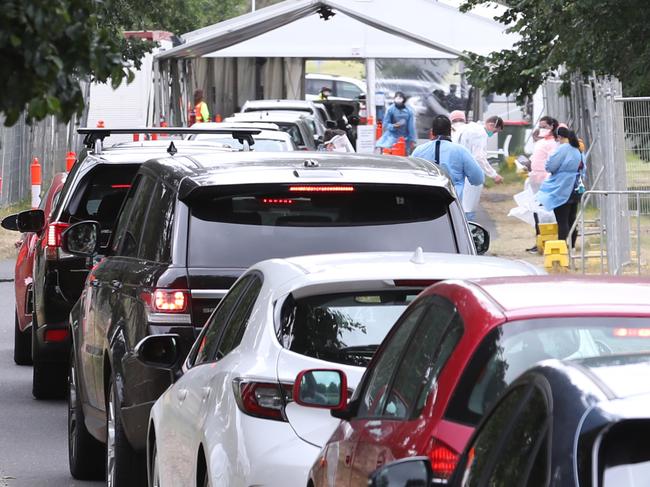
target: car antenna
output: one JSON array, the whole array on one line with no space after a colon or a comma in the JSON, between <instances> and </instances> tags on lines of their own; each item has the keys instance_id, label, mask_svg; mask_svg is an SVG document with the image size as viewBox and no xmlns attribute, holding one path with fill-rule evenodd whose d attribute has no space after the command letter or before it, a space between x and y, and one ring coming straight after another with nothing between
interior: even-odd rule
<instances>
[{"instance_id":1,"label":"car antenna","mask_svg":"<svg viewBox=\"0 0 650 487\"><path fill-rule=\"evenodd\" d=\"M174 156L178 151L173 141L171 141L169 147L167 148L167 152L172 156Z\"/></svg>"},{"instance_id":2,"label":"car antenna","mask_svg":"<svg viewBox=\"0 0 650 487\"><path fill-rule=\"evenodd\" d=\"M412 263L419 264L424 264L425 262L423 251L422 247L417 247L413 255L410 260Z\"/></svg>"}]
</instances>

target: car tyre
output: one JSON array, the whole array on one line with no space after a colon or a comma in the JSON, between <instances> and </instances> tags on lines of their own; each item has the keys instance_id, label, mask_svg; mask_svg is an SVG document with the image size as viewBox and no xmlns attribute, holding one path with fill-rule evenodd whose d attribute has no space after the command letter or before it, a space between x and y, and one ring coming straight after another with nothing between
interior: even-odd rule
<instances>
[{"instance_id":1,"label":"car tyre","mask_svg":"<svg viewBox=\"0 0 650 487\"><path fill-rule=\"evenodd\" d=\"M32 346L31 327L24 331L20 331L17 313L15 311L14 351L14 362L18 365L32 365Z\"/></svg>"},{"instance_id":2,"label":"car tyre","mask_svg":"<svg viewBox=\"0 0 650 487\"><path fill-rule=\"evenodd\" d=\"M105 474L104 468L105 446L91 435L86 428L84 416L78 384L76 363L73 352L71 352L68 380L68 452L70 472L74 478L81 480L100 480L104 478Z\"/></svg>"},{"instance_id":3,"label":"car tyre","mask_svg":"<svg viewBox=\"0 0 650 487\"><path fill-rule=\"evenodd\" d=\"M146 456L134 450L128 440L122 424L114 377L111 376L109 387L109 395L106 406L107 439L106 446L106 487L135 487L147 484L146 473Z\"/></svg>"}]
</instances>

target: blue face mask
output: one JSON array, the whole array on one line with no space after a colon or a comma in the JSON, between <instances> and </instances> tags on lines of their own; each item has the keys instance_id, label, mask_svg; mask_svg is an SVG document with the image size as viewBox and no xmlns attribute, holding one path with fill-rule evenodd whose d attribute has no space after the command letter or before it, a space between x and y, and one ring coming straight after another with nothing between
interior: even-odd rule
<instances>
[{"instance_id":1,"label":"blue face mask","mask_svg":"<svg viewBox=\"0 0 650 487\"><path fill-rule=\"evenodd\" d=\"M494 134L494 132L492 131L486 130L486 132L488 136L488 137L492 137Z\"/></svg>"}]
</instances>

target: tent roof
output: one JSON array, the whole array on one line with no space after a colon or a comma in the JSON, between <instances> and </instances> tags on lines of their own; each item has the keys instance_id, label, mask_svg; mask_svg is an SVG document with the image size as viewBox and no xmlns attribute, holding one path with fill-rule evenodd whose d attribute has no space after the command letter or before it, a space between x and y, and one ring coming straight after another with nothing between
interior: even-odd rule
<instances>
[{"instance_id":1,"label":"tent roof","mask_svg":"<svg viewBox=\"0 0 650 487\"><path fill-rule=\"evenodd\" d=\"M443 58L457 57L464 50L482 54L511 47L516 37L504 32L504 26L492 20L471 13L463 14L453 7L431 0L401 0L397 8L394 0L287 0L281 3L222 22L184 35L185 43L159 54L157 58L200 57L298 57L331 58ZM317 13L324 8L330 8L336 15L325 21Z\"/></svg>"}]
</instances>

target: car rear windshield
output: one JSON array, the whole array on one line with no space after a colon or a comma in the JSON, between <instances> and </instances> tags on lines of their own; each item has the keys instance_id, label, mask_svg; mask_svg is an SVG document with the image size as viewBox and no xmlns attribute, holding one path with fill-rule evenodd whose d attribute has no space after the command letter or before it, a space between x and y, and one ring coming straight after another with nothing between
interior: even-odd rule
<instances>
[{"instance_id":1,"label":"car rear windshield","mask_svg":"<svg viewBox=\"0 0 650 487\"><path fill-rule=\"evenodd\" d=\"M507 323L495 329L486 336L469 362L447 408L446 417L450 420L476 426L483 415L502 393L518 376L538 362L548 359L559 359L566 360L605 356L623 353L645 352L650 351L650 320L633 318L546 318Z\"/></svg>"},{"instance_id":2,"label":"car rear windshield","mask_svg":"<svg viewBox=\"0 0 650 487\"><path fill-rule=\"evenodd\" d=\"M86 220L97 220L103 229L111 229L124 198L130 187L131 181L139 168L139 164L118 165L114 164L101 164L94 168L80 180L76 188L74 188L65 211L65 215L71 223Z\"/></svg>"},{"instance_id":3,"label":"car rear windshield","mask_svg":"<svg viewBox=\"0 0 650 487\"><path fill-rule=\"evenodd\" d=\"M191 209L188 264L194 267L232 267L245 268L261 260L311 254L365 251L414 251L418 246L427 251L458 253L448 206L454 200L444 188L394 185L255 185L229 190L214 188L202 188L192 194L188 203Z\"/></svg>"},{"instance_id":4,"label":"car rear windshield","mask_svg":"<svg viewBox=\"0 0 650 487\"><path fill-rule=\"evenodd\" d=\"M335 363L365 367L392 326L410 302L414 300L419 290L340 293L294 299L291 295L282 306L280 322L276 327L279 342L287 349L307 356Z\"/></svg>"}]
</instances>

